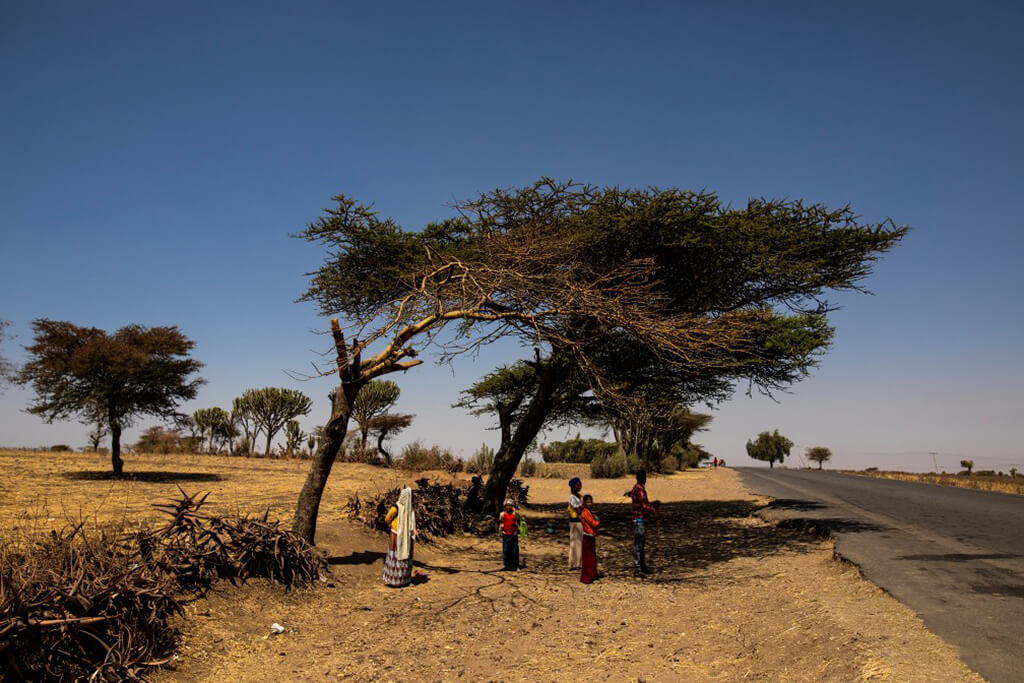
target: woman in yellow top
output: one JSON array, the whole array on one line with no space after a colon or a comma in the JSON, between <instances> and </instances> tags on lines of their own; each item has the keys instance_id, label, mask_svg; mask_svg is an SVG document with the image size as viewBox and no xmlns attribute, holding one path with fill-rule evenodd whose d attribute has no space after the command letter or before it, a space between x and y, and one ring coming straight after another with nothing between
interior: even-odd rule
<instances>
[{"instance_id":1,"label":"woman in yellow top","mask_svg":"<svg viewBox=\"0 0 1024 683\"><path fill-rule=\"evenodd\" d=\"M415 515L412 504L412 489L406 486L400 493L396 504L390 508L384 520L389 527L389 543L384 565L383 582L390 587L403 587L411 583L413 564L413 548L415 533Z\"/></svg>"}]
</instances>

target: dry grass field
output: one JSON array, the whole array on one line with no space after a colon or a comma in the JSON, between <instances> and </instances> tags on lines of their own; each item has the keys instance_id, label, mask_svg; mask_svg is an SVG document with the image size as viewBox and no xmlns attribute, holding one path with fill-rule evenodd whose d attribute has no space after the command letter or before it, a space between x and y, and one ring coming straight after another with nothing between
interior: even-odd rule
<instances>
[{"instance_id":1,"label":"dry grass field","mask_svg":"<svg viewBox=\"0 0 1024 683\"><path fill-rule=\"evenodd\" d=\"M1019 495L1024 495L1024 476L1008 476L943 474L933 473L912 473L893 471L845 471L846 473L872 477L975 489Z\"/></svg>"},{"instance_id":2,"label":"dry grass field","mask_svg":"<svg viewBox=\"0 0 1024 683\"><path fill-rule=\"evenodd\" d=\"M651 532L648 545L656 572L650 579L636 580L630 574L627 480L584 480L584 491L594 495L604 528L599 544L599 563L607 577L587 587L565 568L565 530L551 537L542 532L547 520L560 520L567 491L563 479L530 478L530 506L523 511L531 530L522 547L527 568L515 573L500 572L500 541L463 535L416 548L416 561L428 580L401 590L389 590L379 581L386 539L345 518L344 504L349 495L385 489L421 475L339 463L326 490L317 543L328 553L333 577L326 585L284 593L280 587L258 582L241 587L219 586L208 598L191 603L179 625L183 634L178 657L156 677L166 681L363 680L462 680L557 681L580 677L600 680L695 681L891 681L980 680L907 609L861 578L856 568L834 560L830 542L765 523L750 513L769 501L748 494L730 469L701 470L650 479L649 492L665 503L659 529ZM129 456L125 468L136 478L117 482L105 478L106 462L91 455L0 452L0 519L7 530L58 526L66 520L143 521L156 515L149 504L174 496L178 489L211 491L211 505L222 512L271 510L271 515L288 519L308 463L200 456ZM274 621L286 627L281 635L269 634Z\"/></svg>"}]
</instances>

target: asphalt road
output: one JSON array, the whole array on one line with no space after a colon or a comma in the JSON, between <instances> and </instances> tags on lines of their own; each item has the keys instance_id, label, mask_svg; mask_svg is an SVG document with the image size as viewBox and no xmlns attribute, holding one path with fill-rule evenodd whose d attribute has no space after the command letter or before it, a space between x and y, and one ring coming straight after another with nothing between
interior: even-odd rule
<instances>
[{"instance_id":1,"label":"asphalt road","mask_svg":"<svg viewBox=\"0 0 1024 683\"><path fill-rule=\"evenodd\" d=\"M764 513L766 517L812 519L830 529L836 537L836 552L859 566L865 576L915 611L933 632L959 648L964 662L987 679L999 683L1024 680L1024 497L952 487L887 480L819 471L752 468L738 468L745 484L754 492L777 499Z\"/></svg>"}]
</instances>

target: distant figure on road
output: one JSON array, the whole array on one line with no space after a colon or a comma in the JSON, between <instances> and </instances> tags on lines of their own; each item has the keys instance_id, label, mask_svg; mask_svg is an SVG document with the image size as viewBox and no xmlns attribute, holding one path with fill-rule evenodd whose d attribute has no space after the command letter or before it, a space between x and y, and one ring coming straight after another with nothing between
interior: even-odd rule
<instances>
[{"instance_id":1,"label":"distant figure on road","mask_svg":"<svg viewBox=\"0 0 1024 683\"><path fill-rule=\"evenodd\" d=\"M632 517L634 525L634 541L633 546L634 576L642 576L650 573L646 560L645 551L645 544L647 524L655 519L660 504L659 501L649 502L645 486L647 479L647 472L642 469L636 472L636 483L628 494L632 501Z\"/></svg>"},{"instance_id":2,"label":"distant figure on road","mask_svg":"<svg viewBox=\"0 0 1024 683\"><path fill-rule=\"evenodd\" d=\"M581 514L583 510L583 502L579 496L582 486L580 477L574 477L569 481L570 493L567 509L569 524L569 552L568 559L570 571L581 569L582 545L584 533L581 518Z\"/></svg>"},{"instance_id":3,"label":"distant figure on road","mask_svg":"<svg viewBox=\"0 0 1024 683\"><path fill-rule=\"evenodd\" d=\"M415 514L412 504L412 489L407 487L401 490L396 504L392 506L385 517L385 521L389 528L389 544L383 571L383 582L390 587L403 587L409 585L412 579L414 539L416 534L415 521Z\"/></svg>"},{"instance_id":4,"label":"distant figure on road","mask_svg":"<svg viewBox=\"0 0 1024 683\"><path fill-rule=\"evenodd\" d=\"M719 465L719 461L717 457L714 457L713 462L713 467L717 468Z\"/></svg>"}]
</instances>

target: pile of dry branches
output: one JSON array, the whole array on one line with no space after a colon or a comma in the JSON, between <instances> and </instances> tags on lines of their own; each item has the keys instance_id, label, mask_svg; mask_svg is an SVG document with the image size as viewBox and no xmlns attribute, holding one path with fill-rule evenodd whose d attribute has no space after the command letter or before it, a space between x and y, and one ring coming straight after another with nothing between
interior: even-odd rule
<instances>
[{"instance_id":1,"label":"pile of dry branches","mask_svg":"<svg viewBox=\"0 0 1024 683\"><path fill-rule=\"evenodd\" d=\"M413 493L413 502L416 518L417 539L428 543L435 537L442 537L461 532L486 533L494 530L493 518L466 510L464 505L467 489L449 484L431 483L426 477L416 480L416 488ZM361 500L358 495L349 498L346 508L350 516L379 531L386 531L388 527L384 520L390 507L396 503L402 487L398 487L375 495L366 500ZM520 504L526 504L529 488L521 480L513 479L509 487L509 495Z\"/></svg>"},{"instance_id":2,"label":"pile of dry branches","mask_svg":"<svg viewBox=\"0 0 1024 683\"><path fill-rule=\"evenodd\" d=\"M172 652L178 635L170 624L172 617L181 612L182 599L203 594L217 579L228 579L233 583L257 576L291 586L316 581L326 570L325 558L292 533L263 518L224 518L200 514L205 498L182 494L181 499L157 507L172 517L166 526L156 530L144 529L129 535L108 528L87 532L81 524L71 529L23 539L6 539L0 546L0 669L3 680L119 680L140 678L147 668L165 663Z\"/></svg>"},{"instance_id":3,"label":"pile of dry branches","mask_svg":"<svg viewBox=\"0 0 1024 683\"><path fill-rule=\"evenodd\" d=\"M181 499L153 506L171 516L170 523L156 532L145 531L135 535L141 556L175 577L180 587L186 590L205 593L216 579L226 579L235 584L251 578L264 578L283 584L286 589L315 581L326 572L326 559L322 554L291 532L281 528L278 520L268 521L266 512L260 517L223 517L201 514L200 509L208 496L187 495L182 491Z\"/></svg>"},{"instance_id":4,"label":"pile of dry branches","mask_svg":"<svg viewBox=\"0 0 1024 683\"><path fill-rule=\"evenodd\" d=\"M89 535L80 526L39 537L14 550L9 544L0 553L0 660L5 680L61 680L65 679L118 680L137 678L144 669L161 663L172 651L176 636L168 621L182 609L175 595L175 579L151 563L141 562L133 547L106 531Z\"/></svg>"}]
</instances>

